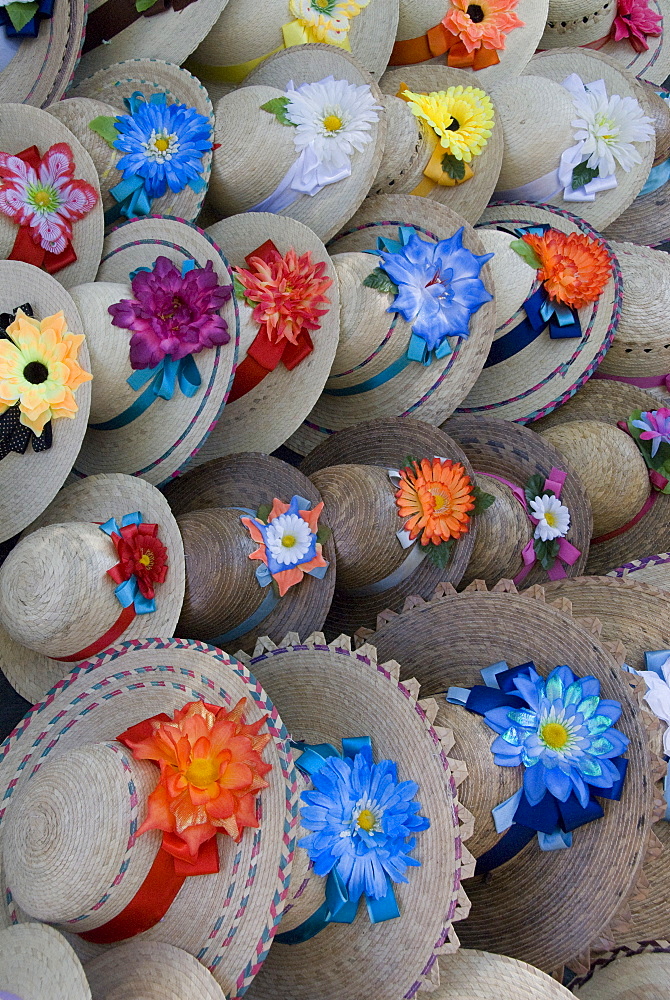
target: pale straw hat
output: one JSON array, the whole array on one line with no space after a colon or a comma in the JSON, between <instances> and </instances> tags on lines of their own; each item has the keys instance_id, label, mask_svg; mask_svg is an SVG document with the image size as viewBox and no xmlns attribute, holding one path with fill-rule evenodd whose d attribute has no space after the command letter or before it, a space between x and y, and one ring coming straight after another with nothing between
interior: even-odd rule
<instances>
[{"instance_id":1,"label":"pale straw hat","mask_svg":"<svg viewBox=\"0 0 670 1000\"><path fill-rule=\"evenodd\" d=\"M51 421L52 447L36 453L30 443L23 455L12 451L0 461L0 541L10 539L33 521L53 499L65 481L80 449L87 426L91 397L90 382L84 382L73 392L77 410L73 419L56 419ZM0 261L0 312L13 312L17 307L30 304L35 318L41 320L62 311L69 331L77 336L84 333L81 318L71 297L56 278L28 264L17 261ZM88 373L91 369L88 349L85 340L77 351L77 363Z\"/></svg>"},{"instance_id":2,"label":"pale straw hat","mask_svg":"<svg viewBox=\"0 0 670 1000\"><path fill-rule=\"evenodd\" d=\"M98 957L87 962L85 968L93 1000L174 1000L226 1000L223 991L210 972L194 957L186 951L164 943L136 940L107 951Z\"/></svg>"},{"instance_id":3,"label":"pale straw hat","mask_svg":"<svg viewBox=\"0 0 670 1000\"><path fill-rule=\"evenodd\" d=\"M268 717L261 731L272 736L261 755L272 768L254 806L259 827L244 830L239 844L226 835L217 836L220 873L187 878L163 918L135 939L143 944L166 943L186 950L210 970L228 998L240 998L264 961L283 909L294 849L298 788L286 730L270 698L244 665L218 650L179 639L149 639L120 644L67 676L58 690L31 711L3 745L2 784L5 789L0 828L3 892L0 923L23 923L39 916L70 932L70 940L108 924L135 898L156 858L162 840L158 829L134 836L147 814L147 798L156 786L159 771L153 762L137 759L116 739L129 728L160 713L171 714L197 699L231 709L244 698L247 724ZM77 947L88 961L110 947L84 940Z\"/></svg>"},{"instance_id":4,"label":"pale straw hat","mask_svg":"<svg viewBox=\"0 0 670 1000\"><path fill-rule=\"evenodd\" d=\"M262 637L251 658L237 654L279 703L292 739L312 744L330 743L339 751L342 738L370 737L374 762L390 759L397 764L397 781L416 781L420 814L430 818L430 828L418 833L412 854L421 864L407 872L407 882L393 886L401 917L372 925L362 904L353 923L334 923L308 941L291 945L276 940L264 967L246 996L255 1000L281 996L299 1000L353 1000L372 995L378 1000L390 1000L439 985L438 955L449 954L458 947L454 923L467 917L468 901L462 880L471 876L471 857L464 842L472 832L470 815L458 802L457 786L466 775L462 764L447 757L453 744L453 733L432 728L438 706L432 698L424 699L415 679L399 683L399 666L394 660L382 662L372 645L352 651L350 638L343 634L327 646L323 634L316 633L302 641L292 632L278 646ZM324 902L324 880L315 875L311 866L300 883L296 872L306 867L307 851L298 846L282 931L295 929Z\"/></svg>"},{"instance_id":5,"label":"pale straw hat","mask_svg":"<svg viewBox=\"0 0 670 1000\"><path fill-rule=\"evenodd\" d=\"M236 644L250 652L260 631L278 641L289 628L299 628L305 633L322 628L330 607L335 585L335 541L329 537L323 544L323 558L330 564L322 579L307 573L278 600L268 602L255 572L260 562L249 558L258 546L241 520L245 510L257 511L264 506L272 507L275 498L286 504L296 495L309 501L313 510L322 500L315 486L298 470L274 457L257 454L239 454L227 458L217 459L189 472L166 487L165 493L183 536L186 553L186 595L176 631L180 635L197 638L219 646ZM328 529L330 522L329 509L325 508L319 516L318 526Z\"/></svg>"},{"instance_id":6,"label":"pale straw hat","mask_svg":"<svg viewBox=\"0 0 670 1000\"><path fill-rule=\"evenodd\" d=\"M3 27L2 31L0 65L0 101L10 101L43 107L57 100L64 93L71 79L81 51L86 13L85 0L63 0L55 4L50 17L38 20L37 37L7 38Z\"/></svg>"},{"instance_id":7,"label":"pale straw hat","mask_svg":"<svg viewBox=\"0 0 670 1000\"><path fill-rule=\"evenodd\" d=\"M295 127L280 124L275 115L261 108L269 101L283 97L288 84L292 81L296 88L305 83L317 83L332 75L336 81L346 81L351 85L369 87L375 105L381 108L366 134L372 140L351 154L351 176L321 188L314 196L302 195L278 213L293 218L311 228L324 243L334 235L355 212L368 193L381 164L386 130L386 120L379 89L367 70L347 53L333 46L309 44L281 51L261 64L247 80L244 86L224 97L216 106L215 142L219 147L214 152L208 200L221 217L245 212L266 200L276 189L298 158L294 143Z\"/></svg>"},{"instance_id":8,"label":"pale straw hat","mask_svg":"<svg viewBox=\"0 0 670 1000\"><path fill-rule=\"evenodd\" d=\"M22 104L6 103L0 105L0 151L15 155L33 146L37 147L40 157L44 157L48 149L54 145L64 143L70 148L74 162L74 178L85 181L99 193L100 189L96 168L87 151L72 132L47 112ZM54 276L66 289L83 282L93 280L100 262L104 232L102 200L98 198L97 204L81 218L72 221L72 244L77 260L58 270ZM7 215L0 213L0 259L8 259L21 228Z\"/></svg>"},{"instance_id":9,"label":"pale straw hat","mask_svg":"<svg viewBox=\"0 0 670 1000\"><path fill-rule=\"evenodd\" d=\"M0 996L7 997L15 996L23 1000L92 1000L87 978L75 953L64 937L51 927L44 924L29 923L0 930Z\"/></svg>"},{"instance_id":10,"label":"pale straw hat","mask_svg":"<svg viewBox=\"0 0 670 1000\"><path fill-rule=\"evenodd\" d=\"M192 75L177 65L159 60L133 59L110 66L81 81L78 86L68 91L68 98L49 106L48 111L62 122L75 134L92 158L99 176L104 208L106 213L117 205L109 190L119 183L122 177L117 168L117 162L126 154L121 150L111 148L102 136L89 126L99 116L113 117L129 114L124 101L138 92L148 101L152 95L165 94L168 104L181 104L205 117L213 130L214 118L212 103L205 89ZM198 216L205 194L205 188L198 193L188 185L176 193L168 189L165 195L151 201L151 215L173 216L190 221ZM203 152L201 178L206 186L209 180L212 152Z\"/></svg>"},{"instance_id":11,"label":"pale straw hat","mask_svg":"<svg viewBox=\"0 0 670 1000\"><path fill-rule=\"evenodd\" d=\"M570 398L594 372L612 342L622 306L622 283L617 263L608 245L585 221L570 213L553 208L524 204L508 204L487 208L476 231L487 251L495 253L490 263L495 287L496 327L492 350L476 383L456 411L465 414L484 414L507 420L528 423L550 412ZM594 241L612 257L610 278L599 296L578 309L581 336L552 338L546 326L531 340L520 337L518 342L514 342L514 333L521 334L527 321L525 304L540 288L536 270L512 248L517 229L527 229L544 225L565 234L582 234Z\"/></svg>"},{"instance_id":12,"label":"pale straw hat","mask_svg":"<svg viewBox=\"0 0 670 1000\"><path fill-rule=\"evenodd\" d=\"M606 576L619 578L634 582L642 582L664 591L670 591L670 552L664 552L632 560L609 572Z\"/></svg>"},{"instance_id":13,"label":"pale straw hat","mask_svg":"<svg viewBox=\"0 0 670 1000\"><path fill-rule=\"evenodd\" d=\"M569 403L546 418L534 428L563 453L581 478L590 500L593 514L593 534L586 571L589 575L606 573L626 562L665 550L670 542L670 495L652 489L648 468L634 440L616 425L621 421L626 421L634 410L653 411L659 408L658 400L636 387L618 383L592 380Z\"/></svg>"},{"instance_id":14,"label":"pale straw hat","mask_svg":"<svg viewBox=\"0 0 670 1000\"><path fill-rule=\"evenodd\" d=\"M371 194L411 194L415 191L433 202L442 203L474 224L486 207L496 186L501 169L503 152L503 134L495 113L495 104L471 73L448 67L429 64L387 71L380 81L388 121L384 155L377 175L371 189ZM445 92L451 88L462 88L468 97L468 88L480 92L474 95L479 103L483 102L482 94L490 102L492 125L484 130L491 132L483 149L473 155L469 165L474 175L462 183L450 186L427 182L424 173L439 142L438 135L428 122L415 116L400 95L406 90L418 94ZM467 139L467 126L465 122L458 122L464 129L462 133Z\"/></svg>"},{"instance_id":15,"label":"pale straw hat","mask_svg":"<svg viewBox=\"0 0 670 1000\"><path fill-rule=\"evenodd\" d=\"M410 415L436 425L446 418L465 397L477 379L490 348L495 320L494 301L485 302L469 319L469 338L451 338L452 353L427 365L413 361L396 371L405 359L413 329L400 313L389 314L394 295L363 285L380 259L364 251L377 249L377 239L399 239L398 226L411 228L421 239L433 242L448 239L463 227L463 245L477 256L487 252L478 235L465 220L445 206L415 196L393 195L367 199L356 214L328 246L339 281L341 306L340 340L328 381L318 402L288 443L292 449L304 455L332 433L370 419ZM489 294L494 294L491 264L485 263L479 275Z\"/></svg>"},{"instance_id":16,"label":"pale straw hat","mask_svg":"<svg viewBox=\"0 0 670 1000\"><path fill-rule=\"evenodd\" d=\"M167 54L175 64L181 64L209 32L226 5L227 0L197 0L197 3L170 0L144 12L137 11L134 4L128 8L121 8L115 0L91 0L89 5L86 34L76 82L80 81L101 69L129 58L164 59Z\"/></svg>"},{"instance_id":17,"label":"pale straw hat","mask_svg":"<svg viewBox=\"0 0 670 1000\"><path fill-rule=\"evenodd\" d=\"M490 810L518 790L521 779L518 769L498 767L490 750L494 735L481 717L445 700L444 694L452 685L466 688L483 682L479 671L503 660L511 667L532 661L544 676L558 664L566 664L579 676L596 676L605 697L619 700L624 711L617 727L630 737L628 770L621 800L604 803L605 816L578 829L570 850L540 851L535 838L513 857L467 883L472 906L469 918L458 930L464 947L487 948L525 961L562 979L563 965L578 973L589 970L590 950L611 939L612 928L625 924L627 899L644 889L642 866L654 821L655 791L651 779L654 759L650 750L644 713L618 661L597 637L597 623L572 618L568 603L546 604L541 586L518 595L511 581L501 581L490 593L479 580L458 596L448 585L441 585L432 601L410 598L401 614L381 614L376 631L361 630L357 636L376 645L379 657L393 654L402 664L401 675L415 677L424 693L437 697L440 705L436 721L456 733L453 755L465 761L469 774L458 795L475 818L475 833L467 846L478 859L500 840ZM541 905L548 898L556 905Z\"/></svg>"},{"instance_id":18,"label":"pale straw hat","mask_svg":"<svg viewBox=\"0 0 670 1000\"><path fill-rule=\"evenodd\" d=\"M647 1000L665 1000L670 990L670 958L668 941L643 941L622 946L599 958L588 976L578 980L570 986L576 996L585 1000L636 1000L641 997Z\"/></svg>"},{"instance_id":19,"label":"pale straw hat","mask_svg":"<svg viewBox=\"0 0 670 1000\"><path fill-rule=\"evenodd\" d=\"M548 0L519 0L514 6L514 12L522 24L504 35L504 48L498 51L499 63L477 70L467 69L473 85L489 87L500 81L521 73L535 51L543 31L547 16ZM400 0L400 15L396 43L390 61L390 66L401 66L423 60L431 53L427 48L426 35L433 30L439 33L441 22L452 11L467 12L470 6L479 7L486 20L486 4L472 4L448 0ZM438 63L446 64L449 52L433 60ZM475 23L481 23L482 18L474 17Z\"/></svg>"},{"instance_id":20,"label":"pale straw hat","mask_svg":"<svg viewBox=\"0 0 670 1000\"><path fill-rule=\"evenodd\" d=\"M38 518L0 566L0 668L14 689L34 704L88 654L71 661L72 655L84 651L114 628L123 608L115 595L115 583L106 573L119 562L119 555L110 538L98 528L113 517L120 527L123 516L139 511L145 523L158 524L158 537L166 548L168 568L165 581L155 587L155 612L136 615L125 628L106 641L106 647L122 640L137 640L148 633L173 634L184 600L184 547L177 523L161 493L141 478L115 474L102 474L64 488Z\"/></svg>"},{"instance_id":21,"label":"pale straw hat","mask_svg":"<svg viewBox=\"0 0 670 1000\"><path fill-rule=\"evenodd\" d=\"M78 477L112 471L141 476L157 486L179 474L192 460L219 418L229 391L238 350L239 333L237 301L232 293L233 273L221 250L202 230L173 218L149 217L128 222L115 228L105 240L103 259L95 282L80 286L73 293L80 310L85 315L95 379L89 428L74 471ZM138 268L151 269L158 257L166 257L180 269L184 262L192 259L200 269L211 263L219 285L231 288L231 295L219 311L227 325L228 343L193 354L202 382L192 396L185 396L177 384L170 399L157 397L141 414L128 422L124 416L146 389L135 390L126 382L133 372L129 357L130 330L113 325L108 307L123 300L134 299L129 276ZM123 423L106 430L95 426L119 422Z\"/></svg>"},{"instance_id":22,"label":"pale straw hat","mask_svg":"<svg viewBox=\"0 0 670 1000\"><path fill-rule=\"evenodd\" d=\"M532 477L539 477L540 485L548 480L554 470L567 474L560 493L560 502L569 509L570 527L565 537L580 553L572 563L556 561L556 569L562 568L569 578L584 572L592 529L592 519L589 501L580 479L557 449L523 426L489 417L457 415L442 423L442 429L463 448L475 472L476 482L482 490L495 496L495 503L479 516L472 556L461 582L462 587L476 579L484 580L490 588L501 579L513 579L524 573L525 565L521 552L533 538L535 528L529 517L531 510L524 507L512 486L523 493ZM523 577L523 587L547 582L547 573L537 559ZM544 491L540 488L537 492L541 497Z\"/></svg>"},{"instance_id":23,"label":"pale straw hat","mask_svg":"<svg viewBox=\"0 0 670 1000\"><path fill-rule=\"evenodd\" d=\"M530 965L509 957L461 947L454 955L440 957L439 962L441 981L440 987L435 991L431 1000L499 1000L503 995L517 1000L569 1000L571 994L554 979Z\"/></svg>"},{"instance_id":24,"label":"pale straw hat","mask_svg":"<svg viewBox=\"0 0 670 1000\"><path fill-rule=\"evenodd\" d=\"M325 32L336 30L343 49L348 51L375 77L380 77L387 65L395 37L398 20L398 0L354 0L332 4L317 3L312 0L265 0L261 11L250 7L247 0L229 0L222 14L189 60L189 68L206 83L237 85L269 57L289 46L327 40ZM317 19L321 26L312 34L308 29ZM339 22L335 30L334 17Z\"/></svg>"},{"instance_id":25,"label":"pale straw hat","mask_svg":"<svg viewBox=\"0 0 670 1000\"><path fill-rule=\"evenodd\" d=\"M583 46L616 59L630 72L641 79L662 84L670 71L670 28L667 33L665 29L670 23L670 3L666 0L653 0L640 6L648 8L650 15L655 15L651 29L658 34L647 35L638 52L625 32L619 41L615 40L616 21L620 13L617 0L604 3L600 0L550 0L546 27L539 44L539 49L548 49ZM620 18L625 25L627 18Z\"/></svg>"}]
</instances>

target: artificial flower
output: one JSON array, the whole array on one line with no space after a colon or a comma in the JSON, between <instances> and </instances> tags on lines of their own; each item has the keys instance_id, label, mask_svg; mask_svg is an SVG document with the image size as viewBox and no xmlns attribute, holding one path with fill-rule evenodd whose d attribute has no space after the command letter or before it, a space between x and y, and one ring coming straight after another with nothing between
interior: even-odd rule
<instances>
[{"instance_id":1,"label":"artificial flower","mask_svg":"<svg viewBox=\"0 0 670 1000\"><path fill-rule=\"evenodd\" d=\"M119 563L107 572L118 584L134 576L142 596L149 600L155 597L154 583L164 583L168 568L167 549L158 537L158 525L143 522L139 524L132 523L121 527L120 534L114 533L112 537L119 557Z\"/></svg>"},{"instance_id":2,"label":"artificial flower","mask_svg":"<svg viewBox=\"0 0 670 1000\"><path fill-rule=\"evenodd\" d=\"M141 101L133 114L116 116L115 126L119 135L112 145L127 154L116 163L125 178L142 177L147 196L151 199L162 197L169 189L176 193L182 191L189 183L200 178L203 167L202 160L204 153L212 149L210 121L194 109L181 104L154 103Z\"/></svg>"},{"instance_id":3,"label":"artificial flower","mask_svg":"<svg viewBox=\"0 0 670 1000\"><path fill-rule=\"evenodd\" d=\"M204 349L226 344L230 339L226 322L219 314L219 310L231 296L232 287L219 285L210 260L204 268L196 267L184 274L167 258L162 256L157 258L151 271L138 270L131 282L134 299L125 299L108 307L113 325L133 331L130 343L130 362L133 369L154 368L167 356L179 360L190 354L198 353Z\"/></svg>"},{"instance_id":4,"label":"artificial flower","mask_svg":"<svg viewBox=\"0 0 670 1000\"><path fill-rule=\"evenodd\" d=\"M472 3L468 0L451 0L450 7L441 22L447 30L459 38L468 53L472 53L480 48L502 50L505 46L505 36L514 29L525 25L515 12L519 0L482 0L478 3Z\"/></svg>"},{"instance_id":5,"label":"artificial flower","mask_svg":"<svg viewBox=\"0 0 670 1000\"><path fill-rule=\"evenodd\" d=\"M155 760L160 768L160 779L154 791L149 795L147 817L136 833L140 835L149 830L158 829L182 842L191 856L196 856L200 847L218 833L226 833L239 843L244 827L258 827L255 804L256 794L269 784L263 777L273 768L262 759L261 754L271 737L260 732L267 715L252 724L245 724L244 713L246 699L241 699L232 710L198 701L189 703L175 713L171 721L152 721L152 735L143 740L126 740L136 760Z\"/></svg>"},{"instance_id":6,"label":"artificial flower","mask_svg":"<svg viewBox=\"0 0 670 1000\"><path fill-rule=\"evenodd\" d=\"M644 679L647 688L644 699L651 710L657 718L666 723L667 727L663 735L664 753L670 757L670 655L659 667L661 674L654 670L639 671L639 675Z\"/></svg>"},{"instance_id":7,"label":"artificial flower","mask_svg":"<svg viewBox=\"0 0 670 1000\"><path fill-rule=\"evenodd\" d=\"M602 242L578 232L567 234L555 229L549 229L543 234L526 233L522 238L534 251L541 264L538 275L551 299L577 309L599 298L611 277L612 269L611 256Z\"/></svg>"},{"instance_id":8,"label":"artificial flower","mask_svg":"<svg viewBox=\"0 0 670 1000\"><path fill-rule=\"evenodd\" d=\"M386 896L388 882L407 882L406 873L408 866L418 866L421 862L408 856L415 846L414 834L430 827L429 819L419 815L420 805L414 801L419 786L413 781L398 782L396 763L387 759L374 765L370 750L363 750L351 758L330 757L312 776L314 790L302 792L301 823L312 833L298 841L314 863L314 872L325 877L335 868L345 884L350 901L356 902L364 893L373 900Z\"/></svg>"},{"instance_id":9,"label":"artificial flower","mask_svg":"<svg viewBox=\"0 0 670 1000\"><path fill-rule=\"evenodd\" d=\"M290 248L284 258L278 251L267 255L265 260L259 257L250 257L249 268L233 268L244 289L244 297L254 303L253 318L258 324L265 324L270 341L276 343L283 338L296 345L302 330L319 330L320 319L328 310L330 299L324 294L333 281L325 275L326 263L321 261L313 265L309 251L300 256Z\"/></svg>"},{"instance_id":10,"label":"artificial flower","mask_svg":"<svg viewBox=\"0 0 670 1000\"><path fill-rule=\"evenodd\" d=\"M492 133L494 122L494 111L489 97L484 91L472 87L455 86L443 91L420 94L405 90L402 96L408 103L411 111L418 119L426 122L439 137L441 146L457 159L469 163L473 157L480 155Z\"/></svg>"},{"instance_id":11,"label":"artificial flower","mask_svg":"<svg viewBox=\"0 0 670 1000\"><path fill-rule=\"evenodd\" d=\"M488 711L484 717L487 724L499 734L491 746L496 764L512 767L524 764L523 787L530 806L538 805L547 791L564 803L573 791L584 809L590 798L589 785L596 789L610 789L620 780L620 773L611 760L623 754L628 744L628 738L613 727L621 715L621 703L600 698L600 682L593 676L579 678L566 666L557 666L545 679L532 667L528 673L515 676L509 693L519 697L524 705L520 708L499 707Z\"/></svg>"},{"instance_id":12,"label":"artificial flower","mask_svg":"<svg viewBox=\"0 0 670 1000\"><path fill-rule=\"evenodd\" d=\"M479 276L482 267L493 254L478 256L463 246L463 226L451 238L432 243L413 232L405 246L393 253L381 252L382 262L380 266L398 287L398 293L388 311L399 312L412 327L413 333L425 340L428 349L433 350L447 337L468 337L470 316L492 298Z\"/></svg>"},{"instance_id":13,"label":"artificial flower","mask_svg":"<svg viewBox=\"0 0 670 1000\"><path fill-rule=\"evenodd\" d=\"M613 37L616 42L629 38L636 51L648 50L649 46L646 40L649 36L658 37L662 35L663 16L649 9L649 0L617 0L617 13L613 25Z\"/></svg>"},{"instance_id":14,"label":"artificial flower","mask_svg":"<svg viewBox=\"0 0 670 1000\"><path fill-rule=\"evenodd\" d=\"M293 566L313 557L313 535L307 522L300 515L286 513L278 516L269 523L266 533L266 545L270 555L276 563L284 567Z\"/></svg>"},{"instance_id":15,"label":"artificial flower","mask_svg":"<svg viewBox=\"0 0 670 1000\"><path fill-rule=\"evenodd\" d=\"M323 509L323 501L311 509L304 509L304 500L294 495L289 505L275 498L266 522L258 518L242 517L241 521L248 529L252 539L260 545L248 558L262 561L278 586L280 596L284 596L288 589L302 581L304 574L319 573L328 567L328 563L323 557L321 544L318 540L318 520Z\"/></svg>"},{"instance_id":16,"label":"artificial flower","mask_svg":"<svg viewBox=\"0 0 670 1000\"><path fill-rule=\"evenodd\" d=\"M404 525L412 540L420 537L421 545L438 544L451 539L457 539L470 530L471 512L475 506L473 485L462 464L435 458L431 460L423 459L401 470L399 487L395 495L399 516L409 518Z\"/></svg>"},{"instance_id":17,"label":"artificial flower","mask_svg":"<svg viewBox=\"0 0 670 1000\"><path fill-rule=\"evenodd\" d=\"M532 515L538 522L534 532L534 538L539 539L544 542L558 538L565 537L570 526L570 516L569 509L561 503L558 497L554 495L545 494L530 501L530 506L532 510Z\"/></svg>"},{"instance_id":18,"label":"artificial flower","mask_svg":"<svg viewBox=\"0 0 670 1000\"><path fill-rule=\"evenodd\" d=\"M670 408L660 408L655 411L646 411L641 413L640 418L632 421L633 426L642 430L639 439L651 441L651 456L655 457L661 444L670 444Z\"/></svg>"},{"instance_id":19,"label":"artificial flower","mask_svg":"<svg viewBox=\"0 0 670 1000\"><path fill-rule=\"evenodd\" d=\"M61 254L72 241L72 223L81 219L94 208L99 199L98 192L88 182L74 178L75 163L72 151L66 143L59 143L50 147L41 159L36 169L17 156L0 151L0 211L20 226L27 226L33 243L50 253Z\"/></svg>"},{"instance_id":20,"label":"artificial flower","mask_svg":"<svg viewBox=\"0 0 670 1000\"><path fill-rule=\"evenodd\" d=\"M642 158L634 143L646 142L655 135L652 119L646 116L637 100L631 96L622 97L616 93L608 97L603 81L586 87L576 74L571 75L569 88L578 117L570 123L577 129L574 136L576 141L583 142L581 154L582 160L590 168L598 171L600 177L609 177L615 173L617 162L626 173L636 164L642 162Z\"/></svg>"},{"instance_id":21,"label":"artificial flower","mask_svg":"<svg viewBox=\"0 0 670 1000\"><path fill-rule=\"evenodd\" d=\"M73 418L79 409L73 396L78 387L93 377L77 363L78 352L85 339L83 335L75 335L67 330L67 323L62 311L39 321L28 316L19 308L16 318L7 329L8 339L0 339L0 415L17 403L20 409L20 422L39 437L48 421L61 418Z\"/></svg>"},{"instance_id":22,"label":"artificial flower","mask_svg":"<svg viewBox=\"0 0 670 1000\"><path fill-rule=\"evenodd\" d=\"M346 42L350 26L350 19L356 16L369 4L371 0L289 0L289 10L306 32L309 41L315 43L328 43L341 45Z\"/></svg>"}]
</instances>

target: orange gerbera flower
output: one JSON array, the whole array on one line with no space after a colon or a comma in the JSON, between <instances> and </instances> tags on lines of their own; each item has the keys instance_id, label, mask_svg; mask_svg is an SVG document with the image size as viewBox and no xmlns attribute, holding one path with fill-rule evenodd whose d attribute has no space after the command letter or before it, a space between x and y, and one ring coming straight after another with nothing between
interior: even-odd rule
<instances>
[{"instance_id":1,"label":"orange gerbera flower","mask_svg":"<svg viewBox=\"0 0 670 1000\"><path fill-rule=\"evenodd\" d=\"M400 485L395 495L399 516L408 518L405 524L412 540L421 535L421 544L426 545L431 542L436 545L451 539L458 539L470 529L471 512L474 508L473 485L462 464L435 458L431 461L425 458L400 471Z\"/></svg>"},{"instance_id":2,"label":"orange gerbera flower","mask_svg":"<svg viewBox=\"0 0 670 1000\"><path fill-rule=\"evenodd\" d=\"M243 715L246 699L241 699L231 711L199 701L189 703L175 713L172 721L153 721L153 733L146 739L127 742L135 758L153 760L161 766L159 783L149 797L147 818L138 831L138 835L152 829L161 830L170 837L171 853L177 853L180 844L191 858L196 856L201 846L218 833L227 833L238 843L245 827L257 827L255 795L269 784L263 778L273 767L262 760L261 753L271 738L269 734L258 734L267 716L251 724L245 724Z\"/></svg>"},{"instance_id":3,"label":"orange gerbera flower","mask_svg":"<svg viewBox=\"0 0 670 1000\"><path fill-rule=\"evenodd\" d=\"M528 233L521 238L533 249L541 263L538 275L551 299L577 309L599 298L611 277L612 269L611 257L602 243L581 233L566 234L554 229L549 229L542 235Z\"/></svg>"},{"instance_id":4,"label":"orange gerbera flower","mask_svg":"<svg viewBox=\"0 0 670 1000\"><path fill-rule=\"evenodd\" d=\"M442 21L445 28L460 39L469 54L481 48L501 50L505 48L505 37L512 29L525 26L515 12L519 0L482 0L478 3L472 3L468 0L451 0L451 6Z\"/></svg>"}]
</instances>

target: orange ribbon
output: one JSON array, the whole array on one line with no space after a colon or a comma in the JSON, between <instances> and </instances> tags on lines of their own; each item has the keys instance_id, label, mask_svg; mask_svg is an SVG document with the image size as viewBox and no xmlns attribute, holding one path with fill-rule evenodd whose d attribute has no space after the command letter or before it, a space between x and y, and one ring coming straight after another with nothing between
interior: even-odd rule
<instances>
[{"instance_id":1,"label":"orange ribbon","mask_svg":"<svg viewBox=\"0 0 670 1000\"><path fill-rule=\"evenodd\" d=\"M448 53L446 64L451 67L478 70L498 64L500 60L497 51L481 46L469 53L460 39L440 23L427 31L425 35L415 38L396 42L393 48L389 65L397 66L421 63Z\"/></svg>"}]
</instances>

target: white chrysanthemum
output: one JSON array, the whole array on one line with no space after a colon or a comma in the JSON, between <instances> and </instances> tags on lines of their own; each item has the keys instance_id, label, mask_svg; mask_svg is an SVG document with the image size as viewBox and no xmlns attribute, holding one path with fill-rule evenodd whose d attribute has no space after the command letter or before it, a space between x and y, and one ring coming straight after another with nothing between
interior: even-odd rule
<instances>
[{"instance_id":1,"label":"white chrysanthemum","mask_svg":"<svg viewBox=\"0 0 670 1000\"><path fill-rule=\"evenodd\" d=\"M535 529L534 537L544 541L548 541L565 536L570 526L570 514L568 508L560 503L560 501L556 496L547 494L530 501L531 513L539 522Z\"/></svg>"},{"instance_id":2,"label":"white chrysanthemum","mask_svg":"<svg viewBox=\"0 0 670 1000\"><path fill-rule=\"evenodd\" d=\"M579 130L575 135L575 139L584 141L582 156L587 158L588 167L599 170L601 178L615 173L617 163L627 172L636 164L641 162L642 157L633 144L648 141L654 134L653 121L647 117L636 99L615 94L609 97L604 90L586 90L578 96L573 95L576 110L580 117L572 121L571 125Z\"/></svg>"},{"instance_id":3,"label":"white chrysanthemum","mask_svg":"<svg viewBox=\"0 0 670 1000\"><path fill-rule=\"evenodd\" d=\"M266 533L267 546L276 562L282 565L289 566L294 565L302 559L308 551L312 540L312 534L308 524L300 516L293 514L284 514L278 516L269 523Z\"/></svg>"},{"instance_id":4,"label":"white chrysanthemum","mask_svg":"<svg viewBox=\"0 0 670 1000\"><path fill-rule=\"evenodd\" d=\"M301 84L296 90L289 83L286 94L291 100L286 108L286 115L297 127L294 141L296 150L300 153L304 148L311 147L319 162L341 169L348 166L350 157L355 150L361 151L372 138L370 134L371 125L378 120L378 111L382 109L377 105L368 85L357 86L330 76L318 82Z\"/></svg>"},{"instance_id":5,"label":"white chrysanthemum","mask_svg":"<svg viewBox=\"0 0 670 1000\"><path fill-rule=\"evenodd\" d=\"M350 26L350 18L354 17L369 4L370 0L290 0L289 5L290 12L307 30L311 41L329 43L345 43Z\"/></svg>"}]
</instances>

